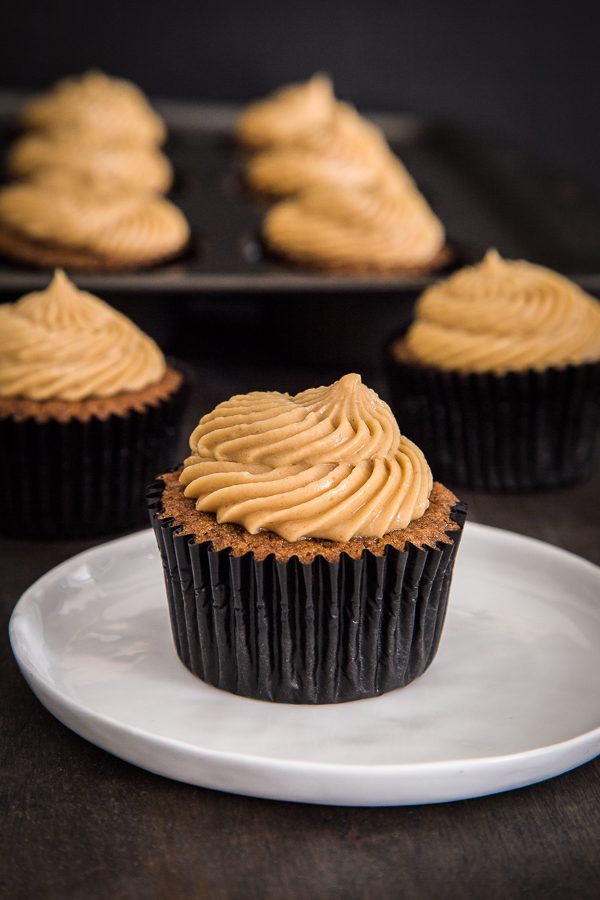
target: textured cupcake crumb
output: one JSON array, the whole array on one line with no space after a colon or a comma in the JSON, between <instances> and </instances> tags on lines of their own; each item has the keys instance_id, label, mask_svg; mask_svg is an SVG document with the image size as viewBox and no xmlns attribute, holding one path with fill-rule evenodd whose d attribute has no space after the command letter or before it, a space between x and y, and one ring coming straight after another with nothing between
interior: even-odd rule
<instances>
[{"instance_id":1,"label":"textured cupcake crumb","mask_svg":"<svg viewBox=\"0 0 600 900\"><path fill-rule=\"evenodd\" d=\"M181 526L181 533L193 535L196 543L210 542L214 551L231 549L233 556L241 556L250 551L260 561L273 553L279 561L286 561L295 556L303 563L310 563L319 555L330 561L336 561L343 552L353 558L361 558L364 549L377 556L382 556L389 545L401 551L410 543L417 547L434 546L438 541L450 543L447 533L460 527L450 518L452 508L457 502L456 496L442 484L434 481L429 507L421 518L410 523L407 528L391 532L380 538L367 537L341 542L314 538L292 542L287 541L271 532L265 531L252 535L241 526L231 523L217 523L215 515L196 510L194 499L185 497L183 488L178 479L181 470L159 476L166 483L161 499L163 509L158 517L173 519L174 526Z\"/></svg>"}]
</instances>

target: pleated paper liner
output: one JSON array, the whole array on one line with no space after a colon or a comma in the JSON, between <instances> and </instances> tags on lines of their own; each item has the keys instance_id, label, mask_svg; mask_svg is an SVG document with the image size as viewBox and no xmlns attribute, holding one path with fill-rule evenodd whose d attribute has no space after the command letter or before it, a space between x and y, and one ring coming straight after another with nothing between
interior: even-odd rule
<instances>
[{"instance_id":1,"label":"pleated paper liner","mask_svg":"<svg viewBox=\"0 0 600 900\"><path fill-rule=\"evenodd\" d=\"M173 636L179 658L190 671L205 682L233 693L262 700L310 704L334 703L376 696L411 683L427 669L436 654L445 618L453 567L466 515L465 504L456 503L450 517L460 527L448 533L449 543L439 542L433 547L408 546L403 552L389 546L382 557L365 550L360 560L341 554L339 561L330 562L319 556L309 565L293 557L285 563L271 555L258 561L251 552L235 558L229 549L212 551L210 542L194 543L193 536L180 534L170 518L160 518L164 481L158 480L148 488L148 505L163 564Z\"/></svg>"},{"instance_id":2,"label":"pleated paper liner","mask_svg":"<svg viewBox=\"0 0 600 900\"><path fill-rule=\"evenodd\" d=\"M600 417L600 363L590 363L543 370L529 370L498 375L491 373L460 373L393 360L388 352L386 366L390 390L390 404L403 432L423 450L435 478L450 485L493 491L529 491L560 486L590 478L594 466Z\"/></svg>"},{"instance_id":3,"label":"pleated paper liner","mask_svg":"<svg viewBox=\"0 0 600 900\"><path fill-rule=\"evenodd\" d=\"M166 398L147 405L143 411L132 410L122 415L112 414L105 419L94 417L85 422L75 418L63 422L52 420L42 422L31 417L21 422L9 417L0 419L0 444L4 461L0 469L0 502L3 514L0 529L3 533L19 537L58 538L96 536L147 523L146 490L148 483L172 461L188 390L185 376L180 386Z\"/></svg>"}]
</instances>

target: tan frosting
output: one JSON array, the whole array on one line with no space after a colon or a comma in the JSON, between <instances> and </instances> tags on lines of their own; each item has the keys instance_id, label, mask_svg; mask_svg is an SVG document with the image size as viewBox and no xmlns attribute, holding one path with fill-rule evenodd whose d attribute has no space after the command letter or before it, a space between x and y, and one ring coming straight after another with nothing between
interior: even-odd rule
<instances>
[{"instance_id":1,"label":"tan frosting","mask_svg":"<svg viewBox=\"0 0 600 900\"><path fill-rule=\"evenodd\" d=\"M113 139L129 140L133 142L155 144L163 142L166 136L165 126L160 117L152 109L142 91L130 81L109 77L99 71L90 71L81 75L66 78L56 83L50 90L32 98L23 108L21 118L22 124L27 128L71 130L84 135L87 141L98 139L104 143Z\"/></svg>"},{"instance_id":2,"label":"tan frosting","mask_svg":"<svg viewBox=\"0 0 600 900\"><path fill-rule=\"evenodd\" d=\"M77 140L71 134L63 132L38 133L34 132L25 135L12 145L7 155L7 170L14 177L28 177L50 170L63 169L77 177L106 180L137 189L164 192L171 186L173 175L169 161L161 152L150 145L118 142L104 144L96 143L90 144Z\"/></svg>"},{"instance_id":3,"label":"tan frosting","mask_svg":"<svg viewBox=\"0 0 600 900\"><path fill-rule=\"evenodd\" d=\"M77 289L61 270L57 270L48 288L43 291L28 294L15 303L0 305L0 397L22 397L37 401L52 400L77 401L93 397L109 397L124 391L141 390L159 381L166 372L165 360L157 345L126 317L95 296Z\"/></svg>"},{"instance_id":4,"label":"tan frosting","mask_svg":"<svg viewBox=\"0 0 600 900\"><path fill-rule=\"evenodd\" d=\"M385 176L394 177L408 185L412 185L412 181L399 159L392 154L380 129L359 115L353 107L343 103L337 103L331 120L319 130L313 131L292 145L283 145L257 154L247 163L246 176L251 186L258 190L275 195L285 195L309 188L330 184L352 187L364 187Z\"/></svg>"},{"instance_id":5,"label":"tan frosting","mask_svg":"<svg viewBox=\"0 0 600 900\"><path fill-rule=\"evenodd\" d=\"M46 129L57 129L74 132L84 136L88 143L96 139L103 143L112 140L126 140L136 143L160 144L165 140L166 130L163 121L153 110L140 89L130 82L120 78L111 78L101 72L91 71L59 81L48 91L33 98L24 106L21 116L22 124L27 128Z\"/></svg>"},{"instance_id":6,"label":"tan frosting","mask_svg":"<svg viewBox=\"0 0 600 900\"><path fill-rule=\"evenodd\" d=\"M523 261L504 260L494 251L489 251L482 263L464 269L424 292L416 307L416 320L407 333L406 341L409 352L420 361L440 368L474 372L520 370L528 368L543 368L600 359L600 304L567 279L544 267Z\"/></svg>"},{"instance_id":7,"label":"tan frosting","mask_svg":"<svg viewBox=\"0 0 600 900\"><path fill-rule=\"evenodd\" d=\"M152 194L126 190L98 183L86 184L64 178L59 173L58 177L15 184L0 190L0 226L34 241L86 251L128 265L134 265L179 252L189 239L189 227L183 214L166 199Z\"/></svg>"},{"instance_id":8,"label":"tan frosting","mask_svg":"<svg viewBox=\"0 0 600 900\"><path fill-rule=\"evenodd\" d=\"M202 418L190 438L191 457L186 458L180 480L185 487L185 495L196 500L197 510L215 513L218 522L236 522L252 534L268 529L289 542L311 537L345 541L353 537L379 536L404 527L422 516L428 506L432 485L431 472L421 451L408 439L401 435L390 408L373 391L362 384L359 374L348 374L330 386L306 390L294 396L278 392L254 392L233 397Z\"/></svg>"},{"instance_id":9,"label":"tan frosting","mask_svg":"<svg viewBox=\"0 0 600 900\"><path fill-rule=\"evenodd\" d=\"M307 81L286 86L278 90L265 99L256 102L247 107L239 117L235 127L238 140L250 147L255 148L296 141L311 131L322 127L330 118L334 110L335 100L330 79L325 75L317 74Z\"/></svg>"},{"instance_id":10,"label":"tan frosting","mask_svg":"<svg viewBox=\"0 0 600 900\"><path fill-rule=\"evenodd\" d=\"M274 205L267 213L264 224L264 233L267 243L276 251L300 263L336 268L408 269L426 266L439 254L445 243L444 228L418 191L395 179L387 179L371 189L353 190L334 185L312 189Z\"/></svg>"}]
</instances>

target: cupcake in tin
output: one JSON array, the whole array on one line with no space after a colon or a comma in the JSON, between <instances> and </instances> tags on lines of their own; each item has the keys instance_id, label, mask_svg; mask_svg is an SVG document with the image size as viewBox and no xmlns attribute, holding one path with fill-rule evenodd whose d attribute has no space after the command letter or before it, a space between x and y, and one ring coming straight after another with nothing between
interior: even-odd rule
<instances>
[{"instance_id":1,"label":"cupcake in tin","mask_svg":"<svg viewBox=\"0 0 600 900\"><path fill-rule=\"evenodd\" d=\"M156 147L128 142L88 143L73 139L70 134L60 131L48 133L28 133L13 143L7 154L6 165L9 175L15 178L28 178L56 170L88 180L102 180L131 189L164 193L172 186L173 172L169 160Z\"/></svg>"},{"instance_id":2,"label":"cupcake in tin","mask_svg":"<svg viewBox=\"0 0 600 900\"><path fill-rule=\"evenodd\" d=\"M336 102L331 81L326 75L316 74L307 81L282 87L263 100L256 101L245 108L238 118L235 127L235 137L246 149L251 150L292 143L329 123L333 114Z\"/></svg>"},{"instance_id":3,"label":"cupcake in tin","mask_svg":"<svg viewBox=\"0 0 600 900\"><path fill-rule=\"evenodd\" d=\"M148 489L149 508L162 558L175 645L182 662L197 676L212 685L253 698L294 703L328 703L372 697L407 684L425 672L436 653L444 620L453 566L466 509L448 489L432 481L430 469L419 448L401 433L388 406L353 373L326 387L310 389L294 396L277 392L257 392L231 397L202 418L190 437L191 454L180 468L164 474Z\"/></svg>"},{"instance_id":4,"label":"cupcake in tin","mask_svg":"<svg viewBox=\"0 0 600 900\"><path fill-rule=\"evenodd\" d=\"M19 121L24 128L47 132L60 131L81 142L91 143L96 142L127 141L138 144L159 145L166 139L166 128L161 118L151 107L142 91L134 84L126 80L107 76L101 72L92 70L78 76L72 76L59 81L47 91L32 98L23 107Z\"/></svg>"},{"instance_id":5,"label":"cupcake in tin","mask_svg":"<svg viewBox=\"0 0 600 900\"><path fill-rule=\"evenodd\" d=\"M61 267L80 270L125 270L146 267L171 259L181 254L189 243L190 229L183 213L166 198L146 192L128 189L103 181L88 181L74 177L63 170L56 170L41 177L7 186L0 190L0 253L22 263L43 267Z\"/></svg>"},{"instance_id":6,"label":"cupcake in tin","mask_svg":"<svg viewBox=\"0 0 600 900\"><path fill-rule=\"evenodd\" d=\"M505 260L491 250L481 264L463 269L425 292L417 302L414 321L407 333L391 342L388 363L393 409L426 452L435 475L452 484L494 490L526 490L560 485L586 478L593 466L600 410L600 304L566 278L546 268L523 261Z\"/></svg>"},{"instance_id":7,"label":"cupcake in tin","mask_svg":"<svg viewBox=\"0 0 600 900\"><path fill-rule=\"evenodd\" d=\"M157 345L128 319L101 300L76 288L61 270L56 272L48 289L26 295L14 304L0 304L0 440L3 451L3 465L0 470L1 531L18 536L78 537L111 532L140 523L145 514L144 492L148 481L161 471L173 454L186 391L184 373L167 362Z\"/></svg>"},{"instance_id":8,"label":"cupcake in tin","mask_svg":"<svg viewBox=\"0 0 600 900\"><path fill-rule=\"evenodd\" d=\"M307 267L358 274L375 273L421 273L441 268L450 261L450 253L446 243L444 227L416 188L389 171L380 180L368 187L351 189L338 184L324 184L277 203L267 212L263 225L263 238L269 250L295 263Z\"/></svg>"},{"instance_id":9,"label":"cupcake in tin","mask_svg":"<svg viewBox=\"0 0 600 900\"><path fill-rule=\"evenodd\" d=\"M343 187L367 187L386 174L393 175L408 186L414 186L408 173L400 161L391 151L381 130L360 115L348 104L337 102L332 117L325 126L292 143L259 152L250 158L245 169L245 181L255 191L274 196L284 196L311 188L329 184L338 184Z\"/></svg>"}]
</instances>

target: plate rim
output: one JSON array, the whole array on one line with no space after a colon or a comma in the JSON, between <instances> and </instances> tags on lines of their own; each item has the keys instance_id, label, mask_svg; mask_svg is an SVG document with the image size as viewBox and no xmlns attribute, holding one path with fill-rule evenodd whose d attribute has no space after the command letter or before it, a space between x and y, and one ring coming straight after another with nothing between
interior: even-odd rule
<instances>
[{"instance_id":1,"label":"plate rim","mask_svg":"<svg viewBox=\"0 0 600 900\"><path fill-rule=\"evenodd\" d=\"M70 570L79 563L110 552L115 545L152 543L153 533L150 527L94 545L70 557L41 575L22 593L9 619L9 642L19 669L38 700L48 709L42 697L48 694L57 708L73 715L78 722L91 722L106 726L127 737L146 742L153 746L192 754L201 759L248 766L256 770L267 768L299 774L326 774L335 772L346 777L360 776L373 781L390 776L423 775L434 771L439 777L456 773L467 775L492 767L505 767L532 759L549 758L578 751L587 753L586 758L566 768L527 784L554 777L592 759L600 750L600 725L558 742L511 753L405 763L353 763L318 761L276 757L208 748L190 741L158 734L105 713L92 710L82 702L61 691L50 678L46 677L30 664L25 651L28 645L23 629L29 607L47 582L54 582L66 570ZM466 527L474 534L532 545L563 558L600 578L600 566L570 551L533 537L475 522L468 522ZM72 731L116 756L124 757L103 744L82 734L71 724L67 724L52 708L50 713ZM263 701L240 697L241 702L259 703ZM478 793L454 798L465 799L469 796L482 796ZM366 703L379 698L371 698L355 702ZM266 796L250 792L251 796Z\"/></svg>"}]
</instances>

